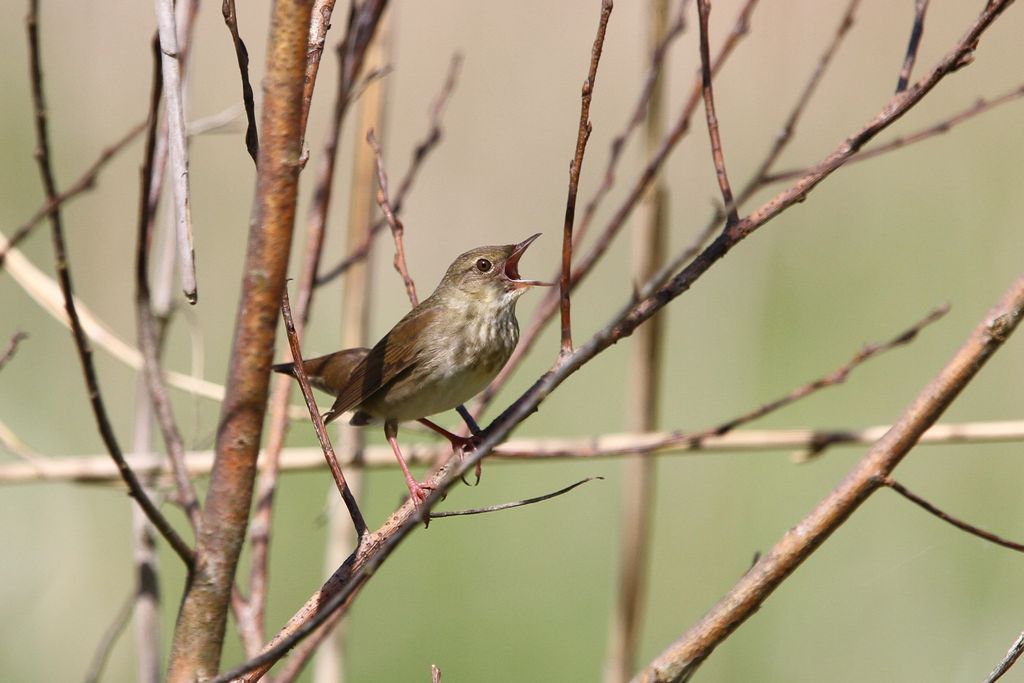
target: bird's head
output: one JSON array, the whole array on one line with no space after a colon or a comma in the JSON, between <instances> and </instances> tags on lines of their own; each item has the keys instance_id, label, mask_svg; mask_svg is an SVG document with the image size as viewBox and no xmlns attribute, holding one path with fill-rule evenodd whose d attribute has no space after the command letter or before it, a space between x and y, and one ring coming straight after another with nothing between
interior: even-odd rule
<instances>
[{"instance_id":1,"label":"bird's head","mask_svg":"<svg viewBox=\"0 0 1024 683\"><path fill-rule=\"evenodd\" d=\"M479 247L466 252L457 257L449 267L437 290L442 291L449 290L469 297L479 303L511 304L528 289L535 286L551 286L551 283L522 279L519 272L519 262L528 247L541 233L537 233L517 244Z\"/></svg>"}]
</instances>

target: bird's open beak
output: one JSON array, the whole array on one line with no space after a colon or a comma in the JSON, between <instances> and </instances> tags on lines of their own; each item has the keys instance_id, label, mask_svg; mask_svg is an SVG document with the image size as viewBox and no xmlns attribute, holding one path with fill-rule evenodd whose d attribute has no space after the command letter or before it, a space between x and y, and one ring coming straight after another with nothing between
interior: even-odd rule
<instances>
[{"instance_id":1,"label":"bird's open beak","mask_svg":"<svg viewBox=\"0 0 1024 683\"><path fill-rule=\"evenodd\" d=\"M503 271L513 287L517 289L535 286L551 286L553 284L536 280L527 280L521 279L518 268L519 261L529 245L539 237L542 233L537 233L515 245L511 255L507 259L504 266Z\"/></svg>"}]
</instances>

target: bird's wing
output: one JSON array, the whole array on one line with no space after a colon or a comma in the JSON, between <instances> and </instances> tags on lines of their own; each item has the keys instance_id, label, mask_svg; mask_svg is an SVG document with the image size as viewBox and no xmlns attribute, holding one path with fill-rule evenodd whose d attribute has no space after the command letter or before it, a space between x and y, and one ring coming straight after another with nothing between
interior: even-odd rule
<instances>
[{"instance_id":1,"label":"bird's wing","mask_svg":"<svg viewBox=\"0 0 1024 683\"><path fill-rule=\"evenodd\" d=\"M341 414L358 406L379 391L413 370L419 361L422 344L417 343L425 328L430 326L441 311L434 307L425 307L421 305L408 314L382 339L370 351L355 367L346 385L339 391L330 411L325 416L325 421L333 420Z\"/></svg>"}]
</instances>

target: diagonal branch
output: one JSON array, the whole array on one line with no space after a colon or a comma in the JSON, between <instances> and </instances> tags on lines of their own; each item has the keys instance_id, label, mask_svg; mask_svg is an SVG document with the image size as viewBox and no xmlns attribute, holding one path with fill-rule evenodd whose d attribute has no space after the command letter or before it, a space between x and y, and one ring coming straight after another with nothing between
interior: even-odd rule
<instances>
[{"instance_id":1,"label":"diagonal branch","mask_svg":"<svg viewBox=\"0 0 1024 683\"><path fill-rule=\"evenodd\" d=\"M697 0L699 20L701 70L702 80L702 92L714 166L717 180L723 200L723 209L727 215L726 228L738 222L738 213L726 170L713 94L711 66L709 52L708 22L710 11L710 0Z\"/></svg>"},{"instance_id":2,"label":"diagonal branch","mask_svg":"<svg viewBox=\"0 0 1024 683\"><path fill-rule=\"evenodd\" d=\"M899 74L896 93L900 93L907 88L917 55L923 33L925 16L930 0L915 0L915 15L904 61Z\"/></svg>"},{"instance_id":3,"label":"diagonal branch","mask_svg":"<svg viewBox=\"0 0 1024 683\"><path fill-rule=\"evenodd\" d=\"M419 302L415 284L408 271L405 254L404 243L404 225L393 210L388 197L388 179L384 168L381 149L373 130L367 132L366 140L373 150L375 157L379 188L375 198L391 230L395 245L394 267L402 279L411 304L414 308Z\"/></svg>"}]
</instances>

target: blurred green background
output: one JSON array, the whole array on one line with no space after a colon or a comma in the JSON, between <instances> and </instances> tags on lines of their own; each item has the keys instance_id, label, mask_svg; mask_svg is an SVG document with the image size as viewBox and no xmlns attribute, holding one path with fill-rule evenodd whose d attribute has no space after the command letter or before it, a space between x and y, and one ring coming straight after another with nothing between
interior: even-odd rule
<instances>
[{"instance_id":1,"label":"blurred green background","mask_svg":"<svg viewBox=\"0 0 1024 683\"><path fill-rule=\"evenodd\" d=\"M1021 103L1011 103L925 143L841 170L799 204L749 239L669 308L661 424L667 428L701 428L739 414L839 365L865 343L889 338L939 304L951 302L952 312L912 344L868 364L844 384L762 421L756 426L853 428L890 422L946 360L1021 269L1024 254ZM350 681L426 681L435 662L447 681L598 680L615 586L621 460L487 465L480 488L458 488L443 507L466 507L537 495L589 475L606 477L552 502L504 513L439 521L407 541L359 596L348 623ZM524 260L523 274L545 278L557 264L569 162L599 2L468 3L448 1L397 3L384 147L393 179L403 173L454 50L466 58L445 122L445 139L421 173L403 213L410 270L425 295L454 255L477 244L514 242L538 230L545 234ZM1021 557L960 533L884 491L874 497L703 665L701 681L981 680L1022 628ZM131 586L128 501L120 488L39 484L3 487L0 521L0 680L77 680ZM837 483L865 449L836 449L815 463L795 467L785 453L662 457L659 463L654 542L641 659L645 663L708 609L763 551ZM44 62L57 181L65 187L109 144L145 115L154 22L151 4L63 1L42 6ZM759 163L831 36L845 4L802 1L759 5L748 35L715 84L728 171L738 187ZM189 372L194 352L190 328L202 335L202 377L224 379L255 174L237 128L191 142L191 173L201 302L175 319L168 345L168 367ZM0 417L37 451L54 456L102 453L69 334L0 272L0 339L22 329L31 335L0 376ZM779 168L815 162L878 111L892 93L906 45L914 3L866 2ZM136 143L104 170L97 189L72 203L64 214L78 295L121 336L135 340L132 273L140 144ZM918 448L897 471L899 479L946 510L1019 540L1024 446L1007 444ZM284 475L278 495L268 626L282 624L320 583L326 512L337 508L331 478L320 472ZM7 236L43 202L35 166L21 3L3 8L0 116L0 221ZM646 71L644 2L619 1L612 15L591 113L594 128L582 177L581 203L598 185L612 141L630 114ZM623 430L627 339L572 376L517 432L518 437L588 435ZM918 129L1020 84L1020 9L1012 8L983 39L973 64L947 80L881 139ZM700 110L669 164L671 254L688 243L719 199ZM237 69L218 6L207 2L199 15L192 66L191 119L215 114L239 100ZM1021 418L1024 340L1012 339L946 415L951 422ZM624 303L630 292L629 239L625 234L573 301L576 338L582 341ZM967 27L982 4L936 3L930 9L916 74L923 74ZM372 336L384 333L407 306L386 236L374 251ZM136 378L124 365L97 351L102 387L122 444L130 444ZM308 135L313 160L302 179L301 234L336 74L334 55L325 54ZM307 356L338 348L340 284L319 291L305 345ZM689 90L697 64L696 28L688 28L669 58L669 122ZM218 406L175 392L177 413L189 448L211 447ZM368 475L365 513L372 526L384 519L404 489L396 470ZM240 25L251 54L258 98L269 4L239 3ZM557 336L550 331L495 405L505 406L556 358ZM161 549L164 637L169 640L183 579L175 557ZM342 162L324 263L341 259L350 166ZM644 158L634 141L595 225L610 217ZM105 680L134 678L131 633L114 650ZM52 253L44 225L23 247L31 261L52 274ZM731 25L738 2L714 3L713 47ZM348 120L342 158L363 138ZM310 429L293 428L290 445L313 445ZM526 321L540 297L525 296L519 318ZM242 657L232 630L224 662ZM339 6L329 44L342 33L345 13ZM772 187L744 207L748 212L777 190Z\"/></svg>"}]
</instances>

